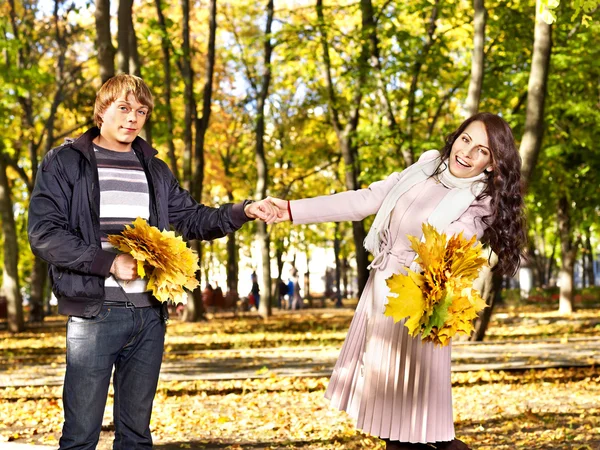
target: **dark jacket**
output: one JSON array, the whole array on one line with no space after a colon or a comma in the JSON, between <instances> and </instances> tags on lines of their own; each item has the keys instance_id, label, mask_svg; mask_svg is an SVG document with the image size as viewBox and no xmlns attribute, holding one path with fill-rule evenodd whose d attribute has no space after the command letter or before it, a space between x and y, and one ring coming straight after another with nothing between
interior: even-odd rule
<instances>
[{"instance_id":1,"label":"dark jacket","mask_svg":"<svg viewBox=\"0 0 600 450\"><path fill-rule=\"evenodd\" d=\"M92 141L99 133L99 129L94 127L74 141L52 150L46 155L39 169L30 202L28 232L32 252L49 263L49 272L61 314L92 317L100 311L104 294L104 283L116 254L102 250L100 238L100 193L97 166ZM182 189L166 164L156 157L157 152L139 137L133 143L133 148L143 166L148 181L150 196L150 224L162 230L172 227L186 239L210 240L221 237L238 229L249 220L243 211L246 202L233 205L227 204L217 208L211 208L197 203L186 190Z\"/></svg>"}]
</instances>

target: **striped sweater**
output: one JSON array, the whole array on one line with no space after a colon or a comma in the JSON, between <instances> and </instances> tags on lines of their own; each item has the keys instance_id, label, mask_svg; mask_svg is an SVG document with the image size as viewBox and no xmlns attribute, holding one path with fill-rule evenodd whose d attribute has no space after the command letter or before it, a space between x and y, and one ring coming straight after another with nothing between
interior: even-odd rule
<instances>
[{"instance_id":1,"label":"striped sweater","mask_svg":"<svg viewBox=\"0 0 600 450\"><path fill-rule=\"evenodd\" d=\"M134 152L121 152L108 150L94 145L95 154L97 161L100 191L100 226L102 249L119 253L108 241L108 235L121 233L125 227L138 217L148 220L150 208L149 188L145 173L141 164ZM138 279L128 282L118 281L111 275L105 279L105 300L116 301L130 301L137 306L148 306L153 303L147 289L147 279Z\"/></svg>"}]
</instances>

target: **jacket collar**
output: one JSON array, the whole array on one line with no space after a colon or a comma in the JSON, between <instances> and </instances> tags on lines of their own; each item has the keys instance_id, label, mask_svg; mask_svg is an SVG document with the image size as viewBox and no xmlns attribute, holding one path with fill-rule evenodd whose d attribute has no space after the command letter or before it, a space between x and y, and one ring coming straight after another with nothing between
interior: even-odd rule
<instances>
[{"instance_id":1,"label":"jacket collar","mask_svg":"<svg viewBox=\"0 0 600 450\"><path fill-rule=\"evenodd\" d=\"M93 150L92 142L100 133L100 129L97 127L92 127L70 144L72 147L78 150L89 160L91 160L91 153ZM155 156L158 152L148 144L145 140L138 136L132 143L133 148L141 153L145 159L149 159Z\"/></svg>"}]
</instances>

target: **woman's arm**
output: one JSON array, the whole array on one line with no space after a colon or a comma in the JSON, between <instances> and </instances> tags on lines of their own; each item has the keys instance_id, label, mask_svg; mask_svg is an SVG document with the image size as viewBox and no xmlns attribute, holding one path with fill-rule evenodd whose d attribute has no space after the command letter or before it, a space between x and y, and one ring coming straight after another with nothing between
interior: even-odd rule
<instances>
[{"instance_id":1,"label":"woman's arm","mask_svg":"<svg viewBox=\"0 0 600 450\"><path fill-rule=\"evenodd\" d=\"M398 181L401 173L394 173L384 180L373 183L367 188L351 191L347 191L331 195L299 200L291 201L289 207L291 218L295 224L299 224L346 221L359 221L368 216L376 213L388 193Z\"/></svg>"},{"instance_id":2,"label":"woman's arm","mask_svg":"<svg viewBox=\"0 0 600 450\"><path fill-rule=\"evenodd\" d=\"M268 198L272 203L279 208L279 218L275 222L281 222L290 220L297 224L348 221L359 221L370 215L375 214L379 209L385 198L392 188L400 181L407 171L393 173L384 180L373 183L366 189L353 190L331 195L292 201L288 201L275 198ZM439 151L431 150L420 155L419 162L427 162L439 157Z\"/></svg>"}]
</instances>

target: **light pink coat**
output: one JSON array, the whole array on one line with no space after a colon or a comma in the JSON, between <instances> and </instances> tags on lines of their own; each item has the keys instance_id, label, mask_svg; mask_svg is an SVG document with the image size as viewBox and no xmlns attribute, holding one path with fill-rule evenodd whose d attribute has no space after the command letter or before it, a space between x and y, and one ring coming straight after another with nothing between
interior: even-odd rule
<instances>
[{"instance_id":1,"label":"light pink coat","mask_svg":"<svg viewBox=\"0 0 600 450\"><path fill-rule=\"evenodd\" d=\"M376 436L404 442L425 442L448 441L454 438L450 371L451 345L441 348L409 336L402 322L395 323L383 314L389 291L385 280L393 274L403 272L412 263L415 256L406 235L422 236L421 226L449 190L432 178L414 186L402 195L393 211L389 228L391 245L377 268L371 270L370 276L359 302L325 395L336 408L347 412L355 419L357 428ZM335 221L358 221L377 212L387 194L401 177L402 173L394 173L384 180L372 184L366 189L289 202L295 224L317 223ZM473 204L444 231L450 235L462 231L467 239L474 235L481 237L485 228L480 218L490 213L489 198ZM427 152L421 157L429 160L431 153Z\"/></svg>"}]
</instances>

